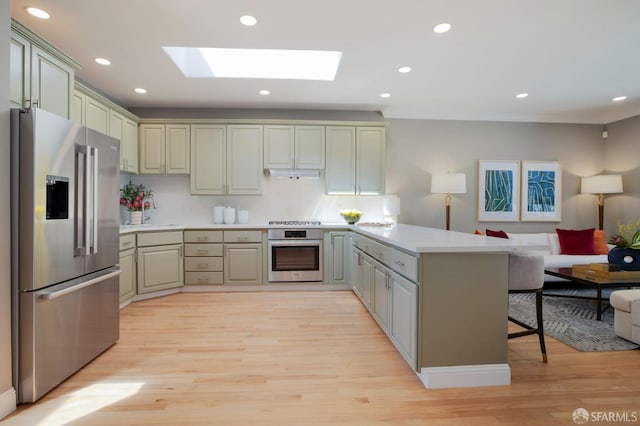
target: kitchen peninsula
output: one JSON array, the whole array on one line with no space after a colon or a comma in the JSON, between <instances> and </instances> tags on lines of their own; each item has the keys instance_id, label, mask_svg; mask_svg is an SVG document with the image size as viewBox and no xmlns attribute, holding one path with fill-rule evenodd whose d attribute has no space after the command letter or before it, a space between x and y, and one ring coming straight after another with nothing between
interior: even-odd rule
<instances>
[{"instance_id":1,"label":"kitchen peninsula","mask_svg":"<svg viewBox=\"0 0 640 426\"><path fill-rule=\"evenodd\" d=\"M334 232L347 237L347 244L343 254L347 289L352 288L427 388L470 386L501 385L510 384L510 370L507 363L508 253L515 247L511 241L437 229L399 224L391 226L366 226L339 224L323 224L318 226L328 234ZM262 231L282 225L253 224L207 225L167 226L146 225L121 227L121 236L163 232L187 232L195 230L218 231ZM292 290L304 290L304 287L291 287ZM370 274L365 265L371 265Z\"/></svg>"}]
</instances>

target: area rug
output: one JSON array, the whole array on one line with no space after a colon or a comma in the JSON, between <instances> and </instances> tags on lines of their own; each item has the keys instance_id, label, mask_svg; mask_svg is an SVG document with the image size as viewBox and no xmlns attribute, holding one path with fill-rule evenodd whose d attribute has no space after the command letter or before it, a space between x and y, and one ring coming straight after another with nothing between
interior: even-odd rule
<instances>
[{"instance_id":1,"label":"area rug","mask_svg":"<svg viewBox=\"0 0 640 426\"><path fill-rule=\"evenodd\" d=\"M596 320L596 301L592 299L581 299L551 296L545 294L568 295L587 297L595 297L595 290L590 289L578 290L568 290L557 289L546 291L543 297L543 309L544 333L580 351L605 351L637 349L639 346L617 336L613 329L613 308L609 307L603 313L603 321ZM509 294L509 315L535 327L536 322L535 305L535 295L525 293ZM603 298L608 299L608 292L603 292ZM603 300L603 306L608 306L608 302Z\"/></svg>"}]
</instances>

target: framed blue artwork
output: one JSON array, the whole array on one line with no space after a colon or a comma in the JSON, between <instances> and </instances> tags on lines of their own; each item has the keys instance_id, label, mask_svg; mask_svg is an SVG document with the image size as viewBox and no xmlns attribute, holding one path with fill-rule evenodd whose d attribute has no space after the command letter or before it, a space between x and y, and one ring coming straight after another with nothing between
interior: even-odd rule
<instances>
[{"instance_id":1,"label":"framed blue artwork","mask_svg":"<svg viewBox=\"0 0 640 426\"><path fill-rule=\"evenodd\" d=\"M562 172L560 163L553 161L522 161L522 180L521 221L538 221L561 222L562 193Z\"/></svg>"},{"instance_id":2,"label":"framed blue artwork","mask_svg":"<svg viewBox=\"0 0 640 426\"><path fill-rule=\"evenodd\" d=\"M520 161L514 160L479 160L478 173L478 221L495 222L517 222L519 219L520 197Z\"/></svg>"}]
</instances>

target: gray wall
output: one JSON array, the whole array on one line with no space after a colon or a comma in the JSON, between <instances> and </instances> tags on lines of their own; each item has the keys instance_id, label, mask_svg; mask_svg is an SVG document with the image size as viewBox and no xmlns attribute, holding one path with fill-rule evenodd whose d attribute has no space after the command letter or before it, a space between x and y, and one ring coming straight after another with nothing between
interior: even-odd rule
<instances>
[{"instance_id":1,"label":"gray wall","mask_svg":"<svg viewBox=\"0 0 640 426\"><path fill-rule=\"evenodd\" d=\"M597 226L597 196L580 193L580 177L602 172L605 143L601 136L602 126L597 125L429 120L390 119L387 136L387 193L398 194L401 199L401 222L444 229L444 195L430 193L431 175L449 172L464 172L467 177L467 193L452 195L451 220L451 230L471 232L475 229L503 229L508 232L553 232L556 227L567 228L583 228ZM562 222L477 222L478 184L477 180L478 160L521 160L560 161L563 170L562 193Z\"/></svg>"},{"instance_id":2,"label":"gray wall","mask_svg":"<svg viewBox=\"0 0 640 426\"><path fill-rule=\"evenodd\" d=\"M609 135L606 142L605 155L605 168L613 173L619 173L623 175L623 194L607 196L605 202L605 220L608 230L607 235L616 232L618 221L625 223L629 221L638 221L640 217L640 115L628 119L612 123L607 126Z\"/></svg>"},{"instance_id":3,"label":"gray wall","mask_svg":"<svg viewBox=\"0 0 640 426\"><path fill-rule=\"evenodd\" d=\"M4 35L5 42L2 49L4 53L0 54L0 99L5 99L5 106L0 111L0 135L4 135L0 140L0 168L2 175L0 182L0 200L6 201L0 204L0 419L8 413L7 408L11 406L9 399L15 397L12 388L11 359L11 338L10 271L10 216L9 189L10 166L9 113L8 104L9 96L9 52L10 26L10 0L0 0L0 33ZM15 408L15 398L13 404Z\"/></svg>"}]
</instances>

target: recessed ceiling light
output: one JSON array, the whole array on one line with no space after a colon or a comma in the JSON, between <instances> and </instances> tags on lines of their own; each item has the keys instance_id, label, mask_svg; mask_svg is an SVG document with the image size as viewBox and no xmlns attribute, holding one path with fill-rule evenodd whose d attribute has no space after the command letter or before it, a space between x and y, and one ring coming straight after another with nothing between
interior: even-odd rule
<instances>
[{"instance_id":1,"label":"recessed ceiling light","mask_svg":"<svg viewBox=\"0 0 640 426\"><path fill-rule=\"evenodd\" d=\"M163 49L185 76L191 78L245 78L313 80L334 81L342 56L342 52L337 51L258 49L204 48L170 47L164 46Z\"/></svg>"},{"instance_id":2,"label":"recessed ceiling light","mask_svg":"<svg viewBox=\"0 0 640 426\"><path fill-rule=\"evenodd\" d=\"M41 9L34 7L26 7L27 12L33 16L40 19L49 19L50 17L49 13Z\"/></svg>"},{"instance_id":3,"label":"recessed ceiling light","mask_svg":"<svg viewBox=\"0 0 640 426\"><path fill-rule=\"evenodd\" d=\"M433 31L439 34L448 32L451 28L451 25L448 23L440 23L433 28Z\"/></svg>"},{"instance_id":4,"label":"recessed ceiling light","mask_svg":"<svg viewBox=\"0 0 640 426\"><path fill-rule=\"evenodd\" d=\"M407 66L403 66L398 69L398 72L403 73L409 73L412 69L411 67Z\"/></svg>"},{"instance_id":5,"label":"recessed ceiling light","mask_svg":"<svg viewBox=\"0 0 640 426\"><path fill-rule=\"evenodd\" d=\"M391 96L390 93L383 93L379 95L381 96L379 97L384 98L389 98Z\"/></svg>"},{"instance_id":6,"label":"recessed ceiling light","mask_svg":"<svg viewBox=\"0 0 640 426\"><path fill-rule=\"evenodd\" d=\"M260 95L264 95L265 96L270 94L270 91L268 90L260 90L259 93Z\"/></svg>"},{"instance_id":7,"label":"recessed ceiling light","mask_svg":"<svg viewBox=\"0 0 640 426\"><path fill-rule=\"evenodd\" d=\"M529 96L528 93L520 93L515 96L515 97L519 99L527 98Z\"/></svg>"},{"instance_id":8,"label":"recessed ceiling light","mask_svg":"<svg viewBox=\"0 0 640 426\"><path fill-rule=\"evenodd\" d=\"M112 62L105 58L103 58L97 57L99 58L95 58L95 62L101 65L107 66L111 64L111 63Z\"/></svg>"},{"instance_id":9,"label":"recessed ceiling light","mask_svg":"<svg viewBox=\"0 0 640 426\"><path fill-rule=\"evenodd\" d=\"M143 88L135 88L134 90L136 93L143 94L147 93L147 90Z\"/></svg>"},{"instance_id":10,"label":"recessed ceiling light","mask_svg":"<svg viewBox=\"0 0 640 426\"><path fill-rule=\"evenodd\" d=\"M252 26L256 25L257 21L258 20L254 17L249 15L245 15L240 17L240 21L243 25L248 26Z\"/></svg>"},{"instance_id":11,"label":"recessed ceiling light","mask_svg":"<svg viewBox=\"0 0 640 426\"><path fill-rule=\"evenodd\" d=\"M625 96L619 96L612 99L613 102L617 102L622 101L627 99L627 97Z\"/></svg>"}]
</instances>

